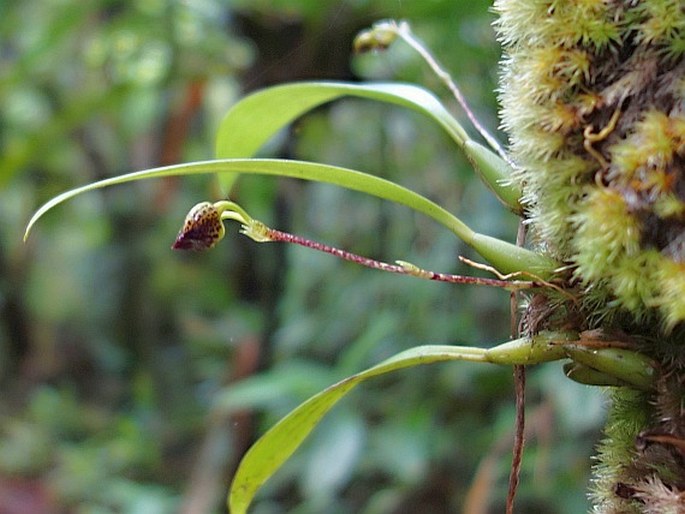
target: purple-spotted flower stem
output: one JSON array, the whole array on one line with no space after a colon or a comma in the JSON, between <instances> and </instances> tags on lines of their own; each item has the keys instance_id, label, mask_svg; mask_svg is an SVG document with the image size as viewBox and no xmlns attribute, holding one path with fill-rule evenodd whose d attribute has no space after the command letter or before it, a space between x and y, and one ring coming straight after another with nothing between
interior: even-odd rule
<instances>
[{"instance_id":1,"label":"purple-spotted flower stem","mask_svg":"<svg viewBox=\"0 0 685 514\"><path fill-rule=\"evenodd\" d=\"M480 285L503 288L511 291L539 287L543 285L535 281L514 281L449 274L426 270L405 261L398 261L394 264L387 263L363 256L286 232L273 229L266 227L266 235L270 241L291 243L333 255L344 260L370 268L388 272L412 276L424 279L457 284L467 284Z\"/></svg>"},{"instance_id":2,"label":"purple-spotted flower stem","mask_svg":"<svg viewBox=\"0 0 685 514\"><path fill-rule=\"evenodd\" d=\"M512 291L542 287L544 282L485 278L448 274L426 270L405 261L397 261L392 264L365 257L328 245L286 232L272 229L248 215L246 211L232 201L223 200L214 203L206 202L199 203L192 208L186 217L183 225L172 247L173 249L203 251L213 247L225 236L224 220L238 221L242 226L240 232L257 242L281 242L295 244L332 255L344 260L370 268L424 279L457 284L470 284L497 287Z\"/></svg>"}]
</instances>

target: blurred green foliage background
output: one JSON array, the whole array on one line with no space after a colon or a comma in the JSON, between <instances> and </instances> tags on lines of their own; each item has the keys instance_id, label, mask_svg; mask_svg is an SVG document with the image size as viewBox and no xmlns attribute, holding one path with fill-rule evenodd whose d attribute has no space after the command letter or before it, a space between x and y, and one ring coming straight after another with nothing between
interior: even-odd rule
<instances>
[{"instance_id":1,"label":"blurred green foliage background","mask_svg":"<svg viewBox=\"0 0 685 514\"><path fill-rule=\"evenodd\" d=\"M380 18L406 19L456 78L478 116L491 128L496 127L497 48L488 1L460 0L271 0L7 0L0 2L0 484L0 513L225 513L224 498L235 466L250 443L298 403L335 381L415 344L490 344L506 340L509 330L508 296L505 292L424 282L367 270L298 248L256 244L234 233L210 254L176 255L169 248L187 210L196 202L223 196L211 178L157 181L121 186L80 197L46 216L26 245L21 242L24 225L40 203L68 188L131 170L212 157L214 131L227 108L252 89L301 79L406 80L432 87L452 108L455 104L414 54L401 44L382 55L351 56L352 37ZM363 386L336 408L258 498L254 513L401 513L502 512L509 467L514 408L511 369L483 365L445 364L404 372ZM362 100L347 100L318 109L273 141L263 154L310 159L381 174L428 195L485 233L513 240L517 221L496 202L441 131L416 114ZM407 209L329 186L263 178L244 178L232 196L270 225L383 260L403 259L440 272L473 272L458 265L457 255L473 256L451 234ZM564 379L558 363L531 371L528 384L528 438L518 512L584 512L590 455L603 415L600 394Z\"/></svg>"}]
</instances>

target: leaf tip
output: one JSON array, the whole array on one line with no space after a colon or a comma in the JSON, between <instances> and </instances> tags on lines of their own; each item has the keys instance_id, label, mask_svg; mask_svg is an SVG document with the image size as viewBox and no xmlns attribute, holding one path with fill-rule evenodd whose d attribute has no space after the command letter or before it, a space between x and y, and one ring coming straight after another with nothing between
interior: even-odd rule
<instances>
[{"instance_id":1,"label":"leaf tip","mask_svg":"<svg viewBox=\"0 0 685 514\"><path fill-rule=\"evenodd\" d=\"M35 224L45 211L42 207L41 209L34 214L29 221L26 226L22 239L23 243L26 243Z\"/></svg>"}]
</instances>

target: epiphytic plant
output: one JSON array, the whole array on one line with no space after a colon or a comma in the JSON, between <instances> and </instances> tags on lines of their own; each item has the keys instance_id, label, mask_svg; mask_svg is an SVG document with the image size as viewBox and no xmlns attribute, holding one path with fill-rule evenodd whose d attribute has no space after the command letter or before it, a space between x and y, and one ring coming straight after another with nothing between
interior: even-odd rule
<instances>
[{"instance_id":1,"label":"epiphytic plant","mask_svg":"<svg viewBox=\"0 0 685 514\"><path fill-rule=\"evenodd\" d=\"M231 486L229 505L232 514L245 513L257 489L275 472L340 398L366 379L403 368L451 359L518 366L569 358L565 373L577 382L614 387L612 410L599 451L592 494L596 512L682 512L685 499L685 447L683 347L685 312L685 73L685 7L673 0L614 1L497 0L494 7L500 17L496 26L505 50L501 90L503 124L511 138L510 152L504 152L471 114L456 86L404 23L383 22L357 37L357 50L383 49L399 38L417 50L448 85L492 150L476 143L430 92L408 84L303 83L274 87L247 97L228 112L217 134L216 160L152 169L111 178L61 194L40 208L28 224L27 233L46 211L79 193L128 181L174 175L216 173L227 190L240 173L275 175L327 182L400 203L430 217L453 232L487 260L498 279L473 279L428 271L406 262L383 263L266 227L230 200L199 203L188 215L174 248L210 249L225 235L224 220L238 221L246 235L259 242L278 241L296 243L381 270L458 283L474 280L517 292L521 313L519 337L489 349L455 346L417 346L337 383L300 405L263 436L244 457ZM342 96L362 97L412 108L432 118L448 133L500 200L524 219L530 233L531 249L477 233L446 210L426 198L395 183L357 171L310 162L250 158L272 134L304 112ZM513 509L512 492L507 507Z\"/></svg>"}]
</instances>

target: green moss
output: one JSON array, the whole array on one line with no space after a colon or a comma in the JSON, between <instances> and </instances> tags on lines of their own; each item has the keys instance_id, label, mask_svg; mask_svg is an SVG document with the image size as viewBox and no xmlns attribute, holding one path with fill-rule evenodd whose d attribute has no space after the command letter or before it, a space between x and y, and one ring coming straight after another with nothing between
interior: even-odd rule
<instances>
[{"instance_id":1,"label":"green moss","mask_svg":"<svg viewBox=\"0 0 685 514\"><path fill-rule=\"evenodd\" d=\"M648 424L650 410L647 396L643 393L625 388L619 388L612 395L612 405L605 429L605 436L598 448L598 463L594 468L594 476L591 493L594 505L594 512L603 514L618 513L641 513L640 504L634 500L621 498L617 491L617 484L628 487L634 484L636 478L632 476L631 464L637 456L635 449L635 440L640 431Z\"/></svg>"},{"instance_id":2,"label":"green moss","mask_svg":"<svg viewBox=\"0 0 685 514\"><path fill-rule=\"evenodd\" d=\"M676 57L682 54L685 49L685 44L683 40L685 33L685 12L681 0L654 0L646 2L641 2L635 10L642 20L638 25L639 29L636 39L640 44L646 44L662 46L669 57Z\"/></svg>"},{"instance_id":3,"label":"green moss","mask_svg":"<svg viewBox=\"0 0 685 514\"><path fill-rule=\"evenodd\" d=\"M667 444L636 443L645 433L668 434L681 441L685 419L682 415L685 315L685 4L677 0L606 1L602 0L497 0L494 7L500 15L498 28L504 51L501 95L503 125L510 137L510 151L518 167L514 177L524 192L523 201L536 248L570 264L575 271L567 286L577 292L582 320L567 320L587 328L598 328L605 332L620 331L640 342L642 350L659 363L656 389L646 394L619 388L613 395L611 411L598 452L592 496L596 514L678 512L685 483L682 463Z\"/></svg>"},{"instance_id":4,"label":"green moss","mask_svg":"<svg viewBox=\"0 0 685 514\"><path fill-rule=\"evenodd\" d=\"M654 275L654 270L658 268L660 257L657 251L645 251L636 256L622 255L612 271L611 276L611 290L615 292L616 296L622 299L622 306L629 310L637 315L641 315L645 305L653 305L659 293L659 284Z\"/></svg>"},{"instance_id":5,"label":"green moss","mask_svg":"<svg viewBox=\"0 0 685 514\"><path fill-rule=\"evenodd\" d=\"M660 293L658 301L661 310L665 312L665 321L666 329L670 331L672 329L685 318L685 296L682 294L685 289L685 263L677 263L664 258L658 270L658 285Z\"/></svg>"},{"instance_id":6,"label":"green moss","mask_svg":"<svg viewBox=\"0 0 685 514\"><path fill-rule=\"evenodd\" d=\"M616 264L623 256L636 257L640 249L640 237L641 229L639 223L628 211L628 207L621 194L610 189L592 189L587 194L586 199L572 218L576 226L576 233L573 238L576 251L575 260L578 265L577 273L582 280L591 281L613 276L616 270Z\"/></svg>"},{"instance_id":7,"label":"green moss","mask_svg":"<svg viewBox=\"0 0 685 514\"><path fill-rule=\"evenodd\" d=\"M500 16L497 26L505 52L501 91L503 126L511 137L510 151L519 168L514 177L524 191L523 200L539 249L576 266L575 276L598 302L603 297L606 308L628 311L642 320L656 310L668 328L685 321L685 309L678 298L685 297L685 283L671 275L685 260L685 146L685 68L681 48L685 46L685 6L681 1L665 0L610 2L603 0L497 0L494 7Z\"/></svg>"}]
</instances>

